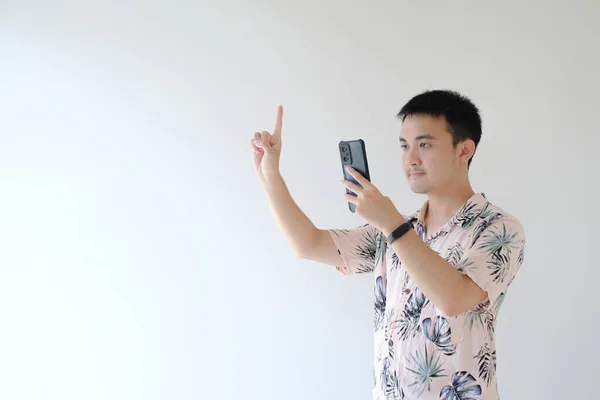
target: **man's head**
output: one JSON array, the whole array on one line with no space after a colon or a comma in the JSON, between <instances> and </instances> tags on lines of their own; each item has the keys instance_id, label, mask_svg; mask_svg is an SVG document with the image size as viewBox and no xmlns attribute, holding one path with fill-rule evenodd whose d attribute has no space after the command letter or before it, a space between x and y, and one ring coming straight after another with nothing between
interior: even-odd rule
<instances>
[{"instance_id":1,"label":"man's head","mask_svg":"<svg viewBox=\"0 0 600 400\"><path fill-rule=\"evenodd\" d=\"M405 104L397 115L403 122L400 138L403 155L403 166L409 183L413 192L426 194L446 190L449 186L468 178L468 171L474 154L481 137L481 120L478 109L468 98L452 91L434 90L419 94Z\"/></svg>"}]
</instances>

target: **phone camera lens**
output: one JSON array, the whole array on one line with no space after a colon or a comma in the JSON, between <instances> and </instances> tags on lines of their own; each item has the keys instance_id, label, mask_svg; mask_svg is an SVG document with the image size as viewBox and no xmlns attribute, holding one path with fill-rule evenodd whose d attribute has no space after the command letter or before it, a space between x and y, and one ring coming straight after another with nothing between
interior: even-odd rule
<instances>
[{"instance_id":1,"label":"phone camera lens","mask_svg":"<svg viewBox=\"0 0 600 400\"><path fill-rule=\"evenodd\" d=\"M346 153L348 150L348 148L347 147L343 147L342 150L342 152Z\"/></svg>"},{"instance_id":2,"label":"phone camera lens","mask_svg":"<svg viewBox=\"0 0 600 400\"><path fill-rule=\"evenodd\" d=\"M345 156L344 158L343 156L343 161L346 162L350 161L349 160L349 158Z\"/></svg>"}]
</instances>

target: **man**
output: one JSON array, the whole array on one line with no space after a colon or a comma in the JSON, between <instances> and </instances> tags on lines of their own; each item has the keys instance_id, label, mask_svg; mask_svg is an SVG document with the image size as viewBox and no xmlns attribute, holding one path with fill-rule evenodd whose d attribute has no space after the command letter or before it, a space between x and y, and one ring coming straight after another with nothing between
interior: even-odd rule
<instances>
[{"instance_id":1,"label":"man","mask_svg":"<svg viewBox=\"0 0 600 400\"><path fill-rule=\"evenodd\" d=\"M481 121L478 109L469 99L455 92L438 90L420 93L402 107L398 115L402 122L399 144L402 151L402 168L413 192L427 195L427 200L417 212L407 217L399 213L392 202L355 171L349 170L361 186L342 180L342 184L358 196L345 195L346 200L355 204L357 214L367 223L355 229L317 229L294 202L279 172L279 160L282 143L282 107L278 109L276 125L272 135L268 132L256 132L252 144L256 171L264 187L269 204L278 226L297 256L334 266L343 274L374 272L374 334L375 346L373 392L374 399L453 399L487 400L497 399L495 326L499 308L510 284L522 264L525 239L523 227L516 218L489 202L483 194L474 192L469 182L468 171L481 135Z\"/></svg>"}]
</instances>

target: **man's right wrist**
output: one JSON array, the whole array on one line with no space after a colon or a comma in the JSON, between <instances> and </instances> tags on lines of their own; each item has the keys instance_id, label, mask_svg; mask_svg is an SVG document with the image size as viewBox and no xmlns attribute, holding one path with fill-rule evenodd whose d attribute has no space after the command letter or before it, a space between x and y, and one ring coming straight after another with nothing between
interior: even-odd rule
<instances>
[{"instance_id":1,"label":"man's right wrist","mask_svg":"<svg viewBox=\"0 0 600 400\"><path fill-rule=\"evenodd\" d=\"M279 172L275 173L273 173L268 176L264 176L263 182L262 183L265 189L267 190L280 184L283 183L283 178Z\"/></svg>"}]
</instances>

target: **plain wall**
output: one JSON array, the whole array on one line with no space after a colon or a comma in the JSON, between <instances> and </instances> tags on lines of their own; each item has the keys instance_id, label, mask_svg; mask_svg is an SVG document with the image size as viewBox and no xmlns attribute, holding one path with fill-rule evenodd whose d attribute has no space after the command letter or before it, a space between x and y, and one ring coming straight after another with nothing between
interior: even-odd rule
<instances>
[{"instance_id":1,"label":"plain wall","mask_svg":"<svg viewBox=\"0 0 600 400\"><path fill-rule=\"evenodd\" d=\"M425 199L410 192L401 171L397 111L411 97L425 89L450 88L470 96L481 109L485 132L471 168L472 185L496 204L520 218L527 232L526 260L504 303L497 326L499 390L504 399L597 399L599 309L596 253L599 217L595 210L600 170L598 120L600 8L597 2L447 2L190 1L0 2L0 399L212 399L361 400L370 398L372 371L372 276L343 277L330 267L295 258L275 225L252 167L250 141L253 131L272 128L278 103L285 107L281 171L295 200L318 227L352 228L364 222L349 212L343 197L337 142L362 137L366 142L373 181L404 213L416 210Z\"/></svg>"}]
</instances>

